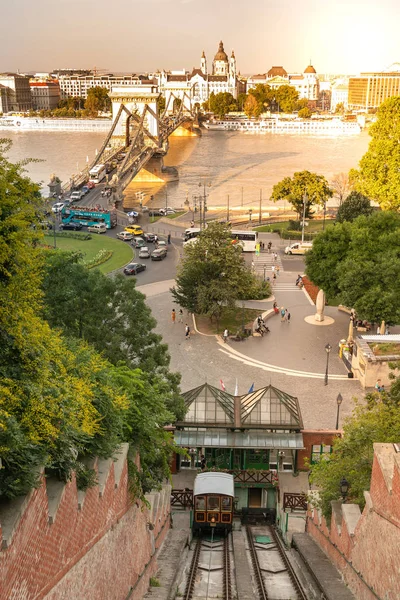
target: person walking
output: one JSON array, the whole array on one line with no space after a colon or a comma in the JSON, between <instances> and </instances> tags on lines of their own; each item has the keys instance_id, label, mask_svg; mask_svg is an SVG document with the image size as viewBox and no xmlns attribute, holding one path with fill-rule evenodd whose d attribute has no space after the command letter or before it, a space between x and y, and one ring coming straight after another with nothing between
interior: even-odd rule
<instances>
[{"instance_id":1,"label":"person walking","mask_svg":"<svg viewBox=\"0 0 400 600\"><path fill-rule=\"evenodd\" d=\"M281 318L281 322L284 322L285 321L286 311L284 307L281 307L281 312L280 310Z\"/></svg>"},{"instance_id":2,"label":"person walking","mask_svg":"<svg viewBox=\"0 0 400 600\"><path fill-rule=\"evenodd\" d=\"M171 245L171 234L168 234L167 239L168 246L170 243Z\"/></svg>"},{"instance_id":3,"label":"person walking","mask_svg":"<svg viewBox=\"0 0 400 600\"><path fill-rule=\"evenodd\" d=\"M176 312L174 308L172 310L171 316L173 324L174 322L175 324L176 316Z\"/></svg>"},{"instance_id":4,"label":"person walking","mask_svg":"<svg viewBox=\"0 0 400 600\"><path fill-rule=\"evenodd\" d=\"M185 327L185 337L186 339L190 339L190 328L188 324L186 324Z\"/></svg>"},{"instance_id":5,"label":"person walking","mask_svg":"<svg viewBox=\"0 0 400 600\"><path fill-rule=\"evenodd\" d=\"M272 280L273 286L275 285L277 276L275 271L274 271L272 276Z\"/></svg>"},{"instance_id":6,"label":"person walking","mask_svg":"<svg viewBox=\"0 0 400 600\"><path fill-rule=\"evenodd\" d=\"M223 335L224 343L226 343L229 335L229 332L227 328L224 331Z\"/></svg>"},{"instance_id":7,"label":"person walking","mask_svg":"<svg viewBox=\"0 0 400 600\"><path fill-rule=\"evenodd\" d=\"M268 253L271 253L272 243L273 242L269 241L267 247Z\"/></svg>"},{"instance_id":8,"label":"person walking","mask_svg":"<svg viewBox=\"0 0 400 600\"><path fill-rule=\"evenodd\" d=\"M286 318L287 318L287 322L290 323L291 315L289 311L287 311Z\"/></svg>"},{"instance_id":9,"label":"person walking","mask_svg":"<svg viewBox=\"0 0 400 600\"><path fill-rule=\"evenodd\" d=\"M280 268L278 264L276 267L276 273L278 276L280 272Z\"/></svg>"},{"instance_id":10,"label":"person walking","mask_svg":"<svg viewBox=\"0 0 400 600\"><path fill-rule=\"evenodd\" d=\"M179 310L179 322L182 323L183 323L183 311L181 307Z\"/></svg>"}]
</instances>

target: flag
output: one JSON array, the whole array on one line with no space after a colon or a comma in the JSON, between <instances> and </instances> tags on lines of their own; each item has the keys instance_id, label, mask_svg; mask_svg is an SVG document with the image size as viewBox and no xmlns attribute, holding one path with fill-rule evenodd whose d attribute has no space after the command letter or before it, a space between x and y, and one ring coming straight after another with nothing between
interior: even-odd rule
<instances>
[{"instance_id":1,"label":"flag","mask_svg":"<svg viewBox=\"0 0 400 600\"><path fill-rule=\"evenodd\" d=\"M253 392L254 390L254 382L253 382L248 392L249 394Z\"/></svg>"},{"instance_id":2,"label":"flag","mask_svg":"<svg viewBox=\"0 0 400 600\"><path fill-rule=\"evenodd\" d=\"M236 382L235 387L234 396L238 396L239 395L238 388L238 381L236 377Z\"/></svg>"},{"instance_id":3,"label":"flag","mask_svg":"<svg viewBox=\"0 0 400 600\"><path fill-rule=\"evenodd\" d=\"M226 391L226 389L224 383L222 379L220 379L220 385L222 390L225 391Z\"/></svg>"}]
</instances>

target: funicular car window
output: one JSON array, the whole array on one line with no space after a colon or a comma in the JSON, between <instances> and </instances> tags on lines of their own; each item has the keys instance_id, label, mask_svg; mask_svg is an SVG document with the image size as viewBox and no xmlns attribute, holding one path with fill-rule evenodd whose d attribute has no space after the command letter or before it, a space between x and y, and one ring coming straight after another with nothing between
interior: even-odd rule
<instances>
[{"instance_id":1,"label":"funicular car window","mask_svg":"<svg viewBox=\"0 0 400 600\"><path fill-rule=\"evenodd\" d=\"M206 505L205 498L204 496L197 496L195 499L195 506L196 510L205 510Z\"/></svg>"},{"instance_id":2,"label":"funicular car window","mask_svg":"<svg viewBox=\"0 0 400 600\"><path fill-rule=\"evenodd\" d=\"M217 512L219 509L220 504L219 500L219 497L217 496L208 496L207 505L207 510L210 511L216 510Z\"/></svg>"},{"instance_id":3,"label":"funicular car window","mask_svg":"<svg viewBox=\"0 0 400 600\"><path fill-rule=\"evenodd\" d=\"M232 498L227 496L223 496L221 500L222 504L222 511L231 511L232 507Z\"/></svg>"}]
</instances>

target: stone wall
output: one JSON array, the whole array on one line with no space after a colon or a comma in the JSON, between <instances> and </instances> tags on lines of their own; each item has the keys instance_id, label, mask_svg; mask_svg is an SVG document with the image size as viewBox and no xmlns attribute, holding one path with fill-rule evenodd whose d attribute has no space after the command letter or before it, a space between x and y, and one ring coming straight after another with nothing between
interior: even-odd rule
<instances>
[{"instance_id":1,"label":"stone wall","mask_svg":"<svg viewBox=\"0 0 400 600\"><path fill-rule=\"evenodd\" d=\"M140 600L147 590L150 578L157 570L156 555L168 530L170 518L170 485L164 485L162 491L147 496L149 508L131 499L128 484L127 454L128 446L124 444L115 459L94 461L93 466L98 474L98 485L84 492L77 491L75 478L66 484L42 477L42 485L27 496L0 506L0 540L2 544L0 554L0 600L31 600L35 599L56 600L105 600L123 600L131 593L130 600Z\"/></svg>"},{"instance_id":2,"label":"stone wall","mask_svg":"<svg viewBox=\"0 0 400 600\"><path fill-rule=\"evenodd\" d=\"M362 513L357 505L332 502L332 515L330 528L317 510L309 513L307 521L307 531L315 540L342 573L346 582L358 600L400 600L400 556L399 552L400 528L400 453L393 444L374 444L374 459L370 491L365 493L366 505Z\"/></svg>"}]
</instances>

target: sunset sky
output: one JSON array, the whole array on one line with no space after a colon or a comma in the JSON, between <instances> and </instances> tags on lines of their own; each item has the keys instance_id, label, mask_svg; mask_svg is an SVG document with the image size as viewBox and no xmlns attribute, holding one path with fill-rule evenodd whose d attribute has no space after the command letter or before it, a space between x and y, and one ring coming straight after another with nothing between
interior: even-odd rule
<instances>
[{"instance_id":1,"label":"sunset sky","mask_svg":"<svg viewBox=\"0 0 400 600\"><path fill-rule=\"evenodd\" d=\"M235 50L238 67L242 74L264 73L273 65L282 65L290 72L303 71L311 59L318 73L344 73L355 74L361 71L383 69L400 59L400 37L397 32L400 19L400 0L394 0L332 0L249 0L140 0L15 0L2 5L0 23L0 70L47 71L57 68L94 68L110 72L136 72L160 69L189 69L199 65L201 52L204 48L210 65L221 38L227 51Z\"/></svg>"}]
</instances>

